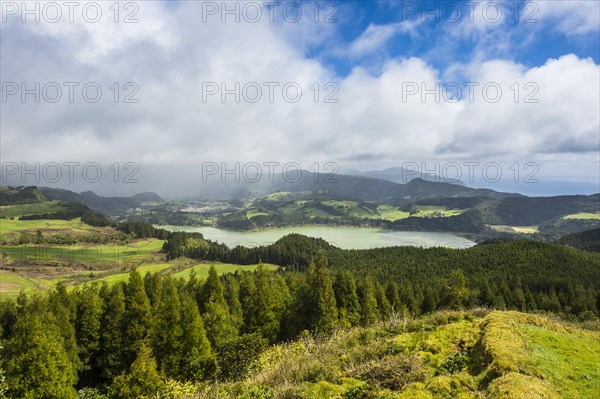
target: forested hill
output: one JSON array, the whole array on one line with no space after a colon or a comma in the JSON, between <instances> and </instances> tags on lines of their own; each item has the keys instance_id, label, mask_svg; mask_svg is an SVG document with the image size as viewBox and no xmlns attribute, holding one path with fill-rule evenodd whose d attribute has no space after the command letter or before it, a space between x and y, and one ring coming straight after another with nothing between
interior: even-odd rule
<instances>
[{"instance_id":1,"label":"forested hill","mask_svg":"<svg viewBox=\"0 0 600 399\"><path fill-rule=\"evenodd\" d=\"M72 204L82 204L88 207L95 212L98 212L106 216L126 213L130 209L142 206L146 203L152 203L161 202L162 198L158 194L150 192L142 193L129 197L106 197L100 196L91 191L86 191L81 193L77 193L69 190L45 187L27 186L29 187L8 187L2 186L0 189L0 205L19 205L36 203L40 203L46 201L59 201Z\"/></svg>"},{"instance_id":2,"label":"forested hill","mask_svg":"<svg viewBox=\"0 0 600 399\"><path fill-rule=\"evenodd\" d=\"M572 247L594 252L600 252L600 228L595 228L597 229L593 229L567 235L557 241L561 244L567 245Z\"/></svg>"},{"instance_id":3,"label":"forested hill","mask_svg":"<svg viewBox=\"0 0 600 399\"><path fill-rule=\"evenodd\" d=\"M520 196L519 194L503 193L488 189L469 188L462 185L443 182L432 182L417 178L405 184L396 183L391 181L364 176L334 175L313 173L308 171L303 171L298 181L278 176L274 183L268 186L266 192L283 191L294 192L309 191L313 192L323 190L351 199L381 203L410 203L422 199L436 197L481 197L500 198L514 196Z\"/></svg>"}]
</instances>

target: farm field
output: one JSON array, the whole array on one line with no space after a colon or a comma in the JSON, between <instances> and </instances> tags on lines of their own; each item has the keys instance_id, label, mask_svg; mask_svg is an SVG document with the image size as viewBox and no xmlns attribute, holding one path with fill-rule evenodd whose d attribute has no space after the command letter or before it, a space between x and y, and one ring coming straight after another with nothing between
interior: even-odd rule
<instances>
[{"instance_id":1,"label":"farm field","mask_svg":"<svg viewBox=\"0 0 600 399\"><path fill-rule=\"evenodd\" d=\"M215 267L219 275L229 273L233 273L236 271L254 271L258 266L258 264L252 265L244 265L221 263L202 263L187 268L179 272L173 274L172 276L176 278L182 278L188 281L193 271L200 280L208 277L208 272L211 266ZM279 269L277 265L263 264L267 270L274 270Z\"/></svg>"},{"instance_id":2,"label":"farm field","mask_svg":"<svg viewBox=\"0 0 600 399\"><path fill-rule=\"evenodd\" d=\"M419 205L415 207L417 208L417 212L409 216L412 217L433 217L438 215L442 217L447 217L460 215L465 210L457 209L448 209L443 206L431 206Z\"/></svg>"},{"instance_id":3,"label":"farm field","mask_svg":"<svg viewBox=\"0 0 600 399\"><path fill-rule=\"evenodd\" d=\"M537 233L539 229L538 226L518 226L498 225L487 225L491 228L496 231L501 232L511 233L532 234Z\"/></svg>"},{"instance_id":4,"label":"farm field","mask_svg":"<svg viewBox=\"0 0 600 399\"><path fill-rule=\"evenodd\" d=\"M580 220L585 219L589 219L600 220L600 213L582 212L573 214L565 216L564 215L564 219L576 219Z\"/></svg>"},{"instance_id":5,"label":"farm field","mask_svg":"<svg viewBox=\"0 0 600 399\"><path fill-rule=\"evenodd\" d=\"M30 215L44 213L50 213L59 211L65 208L57 201L44 201L44 202L28 204L14 205L10 205L0 206L0 217L8 218L12 217L16 217L24 215Z\"/></svg>"},{"instance_id":6,"label":"farm field","mask_svg":"<svg viewBox=\"0 0 600 399\"><path fill-rule=\"evenodd\" d=\"M116 234L117 232L110 227L96 227L83 223L78 217L70 220L43 219L35 220L22 220L0 219L0 241L12 241L17 240L20 233L35 234L37 230L42 230L43 235L47 236L57 234L81 235L102 234Z\"/></svg>"}]
</instances>

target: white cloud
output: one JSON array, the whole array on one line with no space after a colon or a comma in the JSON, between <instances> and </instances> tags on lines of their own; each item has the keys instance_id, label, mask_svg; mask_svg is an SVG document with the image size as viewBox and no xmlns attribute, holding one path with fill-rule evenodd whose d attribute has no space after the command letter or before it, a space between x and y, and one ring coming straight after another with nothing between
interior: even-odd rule
<instances>
[{"instance_id":1,"label":"white cloud","mask_svg":"<svg viewBox=\"0 0 600 399\"><path fill-rule=\"evenodd\" d=\"M348 49L342 52L352 57L361 57L382 49L387 43L391 39L397 34L404 33L414 34L418 23L417 21L404 21L398 23L383 25L370 24L362 34L348 46Z\"/></svg>"},{"instance_id":2,"label":"white cloud","mask_svg":"<svg viewBox=\"0 0 600 399\"><path fill-rule=\"evenodd\" d=\"M430 89L446 75L419 58L388 60L376 76L359 67L342 80L319 62L308 58L281 30L281 24L223 24L218 21L200 23L198 4L183 1L177 9L146 11L153 17L123 34L131 40L112 39L105 26L69 26L70 32L81 39L68 40L59 33L15 23L3 24L2 70L4 82L96 81L104 85L104 99L98 103L60 101L56 104L12 101L2 105L2 160L54 161L91 160L105 163L135 161L149 170L159 170L158 176L183 173L174 179L148 177L146 189L153 189L152 184L173 184L191 176L198 177L198 165L203 161L298 161L306 168L316 161L378 159L384 162L429 159L522 159L553 158L558 165L581 163L579 168L596 174L598 145L600 100L597 91L600 67L591 60L567 55L533 69L507 60L476 61L450 67L458 75L482 85L496 81L503 90L502 99L494 104L482 100L480 88L475 101L435 101L431 95L421 102L420 94L402 98L402 88L413 83ZM202 82L225 82L230 89L236 83L258 82L263 88L263 100L255 104L233 102L233 95L223 104L214 96L207 102L202 101ZM364 54L384 44L399 27L370 27L354 45L356 54ZM138 104L113 103L109 86L114 82L136 82L140 87ZM281 86L292 81L301 85L303 96L297 104L283 101ZM523 104L527 82L538 86L538 104ZM333 92L322 86L329 81L339 84L338 103L323 103L324 96ZM279 82L273 103L266 101L267 93L264 82ZM511 88L519 82L521 101L514 103ZM317 82L320 103L313 102ZM190 185L178 189L194 191ZM27 38L28 48L19 44ZM584 154L573 160L572 153Z\"/></svg>"},{"instance_id":3,"label":"white cloud","mask_svg":"<svg viewBox=\"0 0 600 399\"><path fill-rule=\"evenodd\" d=\"M600 31L600 2L596 1L575 0L541 1L529 0L528 11L534 19L538 20L542 23L570 36L575 35L582 35Z\"/></svg>"}]
</instances>

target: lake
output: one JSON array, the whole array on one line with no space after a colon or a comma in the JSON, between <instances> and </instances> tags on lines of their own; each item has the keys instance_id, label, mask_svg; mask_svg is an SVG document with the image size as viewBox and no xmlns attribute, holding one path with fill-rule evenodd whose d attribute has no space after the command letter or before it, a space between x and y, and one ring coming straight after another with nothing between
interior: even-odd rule
<instances>
[{"instance_id":1,"label":"lake","mask_svg":"<svg viewBox=\"0 0 600 399\"><path fill-rule=\"evenodd\" d=\"M334 227L322 226L307 226L276 228L254 231L235 231L206 226L154 226L172 231L200 232L205 238L225 244L230 247L238 245L249 246L257 246L271 244L287 234L296 233L312 237L322 238L332 244L344 249L363 249L396 246L406 246L466 248L476 245L472 241L449 233L431 232L398 231L361 227L350 227L338 226Z\"/></svg>"}]
</instances>

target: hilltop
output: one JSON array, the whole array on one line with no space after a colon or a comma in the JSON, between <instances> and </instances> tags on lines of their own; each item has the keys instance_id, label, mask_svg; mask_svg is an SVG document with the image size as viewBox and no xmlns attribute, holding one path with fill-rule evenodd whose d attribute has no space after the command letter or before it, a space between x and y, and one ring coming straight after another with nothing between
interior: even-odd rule
<instances>
[{"instance_id":1,"label":"hilltop","mask_svg":"<svg viewBox=\"0 0 600 399\"><path fill-rule=\"evenodd\" d=\"M442 398L549 399L594 398L598 392L600 377L597 365L600 348L600 333L569 324L554 317L509 311L489 311L481 308L467 311L439 311L417 318L397 317L388 322L369 327L360 327L339 331L332 336L305 334L297 340L273 346L239 364L226 366L234 381L194 385L184 385L170 382L170 388L189 398L219 398L227 398L366 399Z\"/></svg>"}]
</instances>

